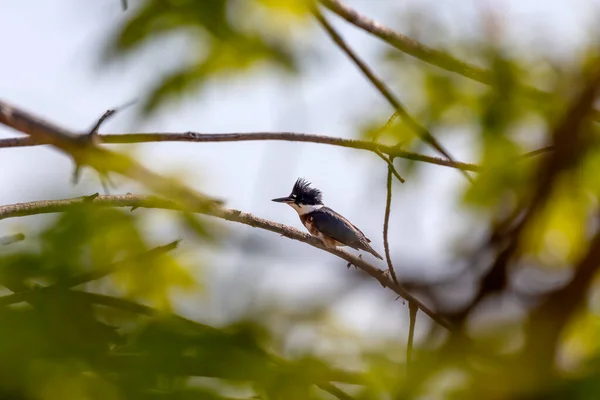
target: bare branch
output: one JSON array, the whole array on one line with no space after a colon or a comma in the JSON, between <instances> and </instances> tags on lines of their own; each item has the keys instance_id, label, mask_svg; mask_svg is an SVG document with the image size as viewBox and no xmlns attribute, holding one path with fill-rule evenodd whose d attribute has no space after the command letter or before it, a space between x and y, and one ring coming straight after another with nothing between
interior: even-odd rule
<instances>
[{"instance_id":1,"label":"bare branch","mask_svg":"<svg viewBox=\"0 0 600 400\"><path fill-rule=\"evenodd\" d=\"M211 208L221 203L219 200L210 198L192 190L183 185L154 173L141 166L129 157L109 151L90 142L87 135L79 135L34 116L5 102L0 101L0 123L11 127L32 137L35 141L52 145L73 158L76 164L83 165L89 165L101 174L106 174L109 170L137 181L154 191L161 193L170 193L172 197L194 209L200 206Z\"/></svg>"},{"instance_id":2,"label":"bare branch","mask_svg":"<svg viewBox=\"0 0 600 400\"><path fill-rule=\"evenodd\" d=\"M97 135L100 127L106 120L113 116L118 112L123 110L134 104L138 100L133 100L123 105L113 109L109 109L101 116L93 127L89 132L88 135L93 136Z\"/></svg>"},{"instance_id":3,"label":"bare branch","mask_svg":"<svg viewBox=\"0 0 600 400\"><path fill-rule=\"evenodd\" d=\"M376 150L375 153L388 164L388 170L390 170L393 174L401 183L405 183L405 180L400 176L395 167L393 164L393 159L389 158L384 155L378 150Z\"/></svg>"},{"instance_id":4,"label":"bare branch","mask_svg":"<svg viewBox=\"0 0 600 400\"><path fill-rule=\"evenodd\" d=\"M365 16L337 0L319 0L319 2L343 19L361 29L372 34L392 46L405 53L430 64L490 86L495 84L492 71L458 59L448 53L441 50L429 47L412 38L408 37ZM531 86L521 85L520 90L529 97L541 101L547 100L550 94ZM600 111L595 109L591 111L594 120L600 121Z\"/></svg>"},{"instance_id":5,"label":"bare branch","mask_svg":"<svg viewBox=\"0 0 600 400\"><path fill-rule=\"evenodd\" d=\"M157 142L189 142L200 143L223 142L264 141L280 141L307 142L331 145L375 152L379 151L393 157L423 162L469 171L477 171L481 168L477 165L461 162L453 162L443 159L406 151L396 146L388 146L368 141L340 138L322 135L290 132L259 132L237 133L227 133L221 134L213 133L183 132L181 133L137 133L115 134L98 134L97 138L100 143L107 144L127 144ZM47 144L30 137L0 139L0 148L35 146Z\"/></svg>"},{"instance_id":6,"label":"bare branch","mask_svg":"<svg viewBox=\"0 0 600 400\"><path fill-rule=\"evenodd\" d=\"M306 243L312 246L328 252L345 260L373 277L383 286L389 288L409 302L414 302L423 312L440 325L450 330L454 327L447 321L416 298L400 285L396 283L384 274L384 271L372 265L360 258L338 248L333 249L325 247L319 239L291 227L254 216L254 215L237 210L218 207L206 207L200 204L196 208L185 207L178 203L152 196L136 195L129 194L127 195L101 195L90 200L83 197L59 200L49 200L0 206L0 220L10 218L49 213L63 212L75 205L86 204L108 207L128 207L153 208L190 211L223 219L229 221L236 222L277 233L288 238Z\"/></svg>"},{"instance_id":7,"label":"bare branch","mask_svg":"<svg viewBox=\"0 0 600 400\"><path fill-rule=\"evenodd\" d=\"M388 119L384 125L378 130L374 133L373 137L373 141L374 141L378 140L382 133L389 129L393 123L399 116L398 112L394 112Z\"/></svg>"},{"instance_id":8,"label":"bare branch","mask_svg":"<svg viewBox=\"0 0 600 400\"><path fill-rule=\"evenodd\" d=\"M327 20L317 7L313 7L313 13L318 21L334 42L359 68L363 73L386 99L394 109L403 119L407 124L420 138L431 146L450 161L455 162L453 158L449 153L427 129L416 121L407 111L400 101L394 95L381 79L377 77L367 64L356 55L356 54ZM467 179L472 182L472 179L469 174L461 170Z\"/></svg>"},{"instance_id":9,"label":"bare branch","mask_svg":"<svg viewBox=\"0 0 600 400\"><path fill-rule=\"evenodd\" d=\"M389 222L391 210L392 186L392 177L393 171L391 166L388 166L387 181L386 187L387 189L386 202L384 222L383 229L383 238L386 260L391 277L395 284L398 284L397 276L396 276L392 261L391 260L389 242L388 240Z\"/></svg>"}]
</instances>

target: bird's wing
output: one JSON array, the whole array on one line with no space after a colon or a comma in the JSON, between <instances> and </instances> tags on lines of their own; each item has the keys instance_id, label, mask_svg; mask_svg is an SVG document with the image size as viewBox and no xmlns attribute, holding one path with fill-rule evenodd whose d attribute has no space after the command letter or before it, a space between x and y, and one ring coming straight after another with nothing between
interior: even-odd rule
<instances>
[{"instance_id":1,"label":"bird's wing","mask_svg":"<svg viewBox=\"0 0 600 400\"><path fill-rule=\"evenodd\" d=\"M322 233L334 239L351 247L355 247L360 243L368 240L363 233L344 217L327 207L323 207L310 214L317 229Z\"/></svg>"}]
</instances>

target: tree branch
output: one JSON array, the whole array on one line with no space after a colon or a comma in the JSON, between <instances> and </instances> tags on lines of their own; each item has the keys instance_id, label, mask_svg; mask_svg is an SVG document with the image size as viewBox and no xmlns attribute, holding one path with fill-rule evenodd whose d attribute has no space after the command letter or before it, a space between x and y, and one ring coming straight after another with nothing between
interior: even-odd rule
<instances>
[{"instance_id":1,"label":"tree branch","mask_svg":"<svg viewBox=\"0 0 600 400\"><path fill-rule=\"evenodd\" d=\"M426 46L414 39L397 32L361 14L357 11L349 7L338 0L319 0L323 5L334 13L348 22L370 33L403 52L423 61L482 83L487 84L492 84L492 76L491 72L477 66L455 58L446 52Z\"/></svg>"},{"instance_id":2,"label":"tree branch","mask_svg":"<svg viewBox=\"0 0 600 400\"><path fill-rule=\"evenodd\" d=\"M582 85L579 95L575 97L561 119L552 132L553 146L555 150L542 162L535 180L535 186L528 202L524 207L521 218L516 221L508 220L501 224L502 229L496 229L486 245L491 248L500 247L497 255L490 268L482 278L474 298L458 315L456 319L458 324L462 324L468 315L484 298L493 293L503 290L508 282L508 267L515 256L527 228L551 198L559 176L566 171L575 167L589 142L590 131L589 126L589 116L600 89L600 60L598 60L592 75Z\"/></svg>"},{"instance_id":3,"label":"tree branch","mask_svg":"<svg viewBox=\"0 0 600 400\"><path fill-rule=\"evenodd\" d=\"M412 359L414 338L414 334L416 322L416 318L418 310L418 308L414 303L409 303L409 333L406 354L407 371L407 375L411 374Z\"/></svg>"},{"instance_id":4,"label":"tree branch","mask_svg":"<svg viewBox=\"0 0 600 400\"><path fill-rule=\"evenodd\" d=\"M88 135L75 133L30 114L11 105L4 101L0 101L0 123L26 134L33 138L35 142L50 144L72 157L76 165L89 165L102 175L111 171L137 181L152 190L161 193L169 193L175 199L192 208L217 206L221 203L218 199L213 199L192 190L183 185L148 170L127 156L107 150L95 145Z\"/></svg>"},{"instance_id":5,"label":"tree branch","mask_svg":"<svg viewBox=\"0 0 600 400\"><path fill-rule=\"evenodd\" d=\"M377 149L376 153L379 157L387 163L388 167L388 169L401 183L405 183L405 180L400 176L395 167L393 164L393 158L391 157L387 157L382 153L378 150Z\"/></svg>"},{"instance_id":6,"label":"tree branch","mask_svg":"<svg viewBox=\"0 0 600 400\"><path fill-rule=\"evenodd\" d=\"M97 134L98 143L109 144L129 144L155 142L184 142L201 143L224 142L261 141L284 141L317 143L369 151L375 153L380 152L394 157L434 164L469 171L479 171L479 165L461 162L453 162L436 157L405 151L396 146L390 146L362 140L340 138L322 135L287 132L264 132L230 133L219 134L215 133L181 132L183 133L137 133L115 134ZM0 139L0 148L7 148L46 145L46 143L38 141L31 137Z\"/></svg>"},{"instance_id":7,"label":"tree branch","mask_svg":"<svg viewBox=\"0 0 600 400\"><path fill-rule=\"evenodd\" d=\"M387 192L383 230L383 238L386 260L391 277L395 284L398 284L397 276L396 276L390 254L389 242L388 240L389 222L391 211L392 185L392 175L393 171L391 166L388 166L388 169L386 185ZM391 159L390 162L394 162Z\"/></svg>"},{"instance_id":8,"label":"tree branch","mask_svg":"<svg viewBox=\"0 0 600 400\"><path fill-rule=\"evenodd\" d=\"M429 47L412 38L408 37L365 16L337 0L318 0L324 6L343 19L361 29L368 32L401 51L425 62L438 67L458 74L483 84L491 86L495 84L492 71L458 59L448 53L441 50ZM548 99L550 94L531 86L521 85L520 88L524 94L531 98L542 101ZM591 111L594 120L600 121L600 111L595 109Z\"/></svg>"},{"instance_id":9,"label":"tree branch","mask_svg":"<svg viewBox=\"0 0 600 400\"><path fill-rule=\"evenodd\" d=\"M403 298L410 302L414 302L423 312L440 325L452 330L453 326L446 320L417 299L399 284L397 284L380 269L357 257L341 249L326 248L319 239L291 227L264 219L255 216L238 210L219 207L209 207L199 206L195 208L187 208L175 202L152 196L127 194L129 195L103 195L97 196L92 199L81 197L59 200L49 200L0 206L0 220L10 218L50 213L63 212L76 205L87 204L108 207L121 207L154 208L173 210L183 210L212 216L229 221L236 222L277 233L288 238L306 243L312 246L328 252L345 260L375 278L382 286L387 287Z\"/></svg>"},{"instance_id":10,"label":"tree branch","mask_svg":"<svg viewBox=\"0 0 600 400\"><path fill-rule=\"evenodd\" d=\"M91 281L100 279L110 274L123 266L133 262L139 262L151 259L176 248L180 241L175 241L166 245L157 247L145 253L114 263L108 267L89 272L84 273L62 280L56 283L41 288L23 291L17 291L16 293L0 297L0 306L6 306L28 300L32 296L37 296L47 291L61 289L67 289L87 283Z\"/></svg>"},{"instance_id":11,"label":"tree branch","mask_svg":"<svg viewBox=\"0 0 600 400\"><path fill-rule=\"evenodd\" d=\"M538 379L542 380L551 373L555 364L555 359L558 348L557 344L566 325L575 312L583 303L588 292L600 267L600 233L596 233L589 245L588 252L584 255L575 268L574 276L566 286L552 293L532 312L526 325L527 338L520 361L522 366L529 362L533 368L531 371L536 371Z\"/></svg>"},{"instance_id":12,"label":"tree branch","mask_svg":"<svg viewBox=\"0 0 600 400\"><path fill-rule=\"evenodd\" d=\"M432 146L435 150L452 162L455 162L452 156L426 128L420 124L410 115L402 104L380 78L376 76L367 64L356 55L356 54L327 20L316 6L313 9L313 13L318 21L333 41L359 68L368 79L385 98L411 129L425 142ZM469 174L461 170L463 174L469 181L473 181Z\"/></svg>"}]
</instances>

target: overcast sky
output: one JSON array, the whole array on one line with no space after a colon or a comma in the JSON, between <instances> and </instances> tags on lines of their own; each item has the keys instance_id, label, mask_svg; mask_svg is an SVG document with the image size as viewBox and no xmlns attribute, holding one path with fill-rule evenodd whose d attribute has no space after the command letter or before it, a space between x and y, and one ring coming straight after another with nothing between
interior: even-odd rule
<instances>
[{"instance_id":1,"label":"overcast sky","mask_svg":"<svg viewBox=\"0 0 600 400\"><path fill-rule=\"evenodd\" d=\"M131 14L121 12L119 0L0 0L0 35L4 52L0 66L0 98L73 130L87 130L107 108L115 107L143 94L149 83L184 57L185 43L174 41L141 54L133 62L106 69L99 66L97 60L101 45L112 31ZM305 177L324 192L326 204L345 215L372 239L374 248L383 255L382 232L386 165L373 154L323 145L280 142L247 142L203 144L150 144L128 147L143 163L161 174L183 173L191 187L226 200L228 206L301 228L297 215L287 206L270 202L271 198L287 195L297 176ZM238 79L216 81L178 104L170 105L142 124L134 118L134 108L120 114L103 127L103 132L208 132L293 131L352 138L359 134L356 128L362 117L392 111L358 71L320 30L315 30L322 60L307 62L305 74L293 81L274 71L261 70ZM399 272L432 278L444 273L452 248L466 227L459 223L464 216L455 204L466 182L457 171L430 165L403 185L396 183L390 237L393 259L402 266ZM251 284L265 264L241 255L219 259L219 270L212 275L224 285L237 285L300 304L326 288L332 290L350 274L339 260L303 244L249 228L227 226L248 237L267 237L279 248L268 250L277 256L259 290ZM572 54L588 33L600 1L550 0L539 1L489 0L490 6L504 11L507 37L520 49L531 41L539 41L553 47L557 54ZM48 147L0 150L0 203L7 204L51 197L65 197L101 191L95 176L87 171L78 187L70 186L71 161ZM480 31L479 0L408 0L404 1L350 0L346 3L370 16L403 32L398 14L417 5L461 34L475 35ZM394 295L371 296L374 285L367 290L349 297L339 308L340 319L365 332L376 321L387 335L404 335L406 310L393 301ZM376 39L330 16L347 40L369 61L387 47ZM470 149L461 139L446 143L458 160L470 161ZM1 222L0 234L27 231L24 225L31 218ZM209 301L207 308L236 307L223 298ZM155 227L160 237L171 238L179 234L166 224L163 229ZM15 136L15 132L0 126L0 137ZM185 305L186 312L193 313L196 306ZM395 318L379 318L392 312ZM385 76L390 71L376 67ZM149 219L159 225L161 218Z\"/></svg>"}]
</instances>

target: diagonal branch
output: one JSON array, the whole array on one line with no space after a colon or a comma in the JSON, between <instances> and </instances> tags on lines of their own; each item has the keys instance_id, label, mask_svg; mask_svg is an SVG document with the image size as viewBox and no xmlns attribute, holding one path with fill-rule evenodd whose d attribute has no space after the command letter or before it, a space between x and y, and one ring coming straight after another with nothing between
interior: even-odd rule
<instances>
[{"instance_id":1,"label":"diagonal branch","mask_svg":"<svg viewBox=\"0 0 600 400\"><path fill-rule=\"evenodd\" d=\"M451 55L443 51L429 47L421 43L416 40L393 30L361 14L357 11L349 7L338 0L319 0L323 5L334 13L348 22L370 33L403 52L423 61L439 67L449 71L454 72L484 84L492 84L492 73L480 67L455 58Z\"/></svg>"},{"instance_id":2,"label":"diagonal branch","mask_svg":"<svg viewBox=\"0 0 600 400\"><path fill-rule=\"evenodd\" d=\"M313 14L324 29L337 46L352 60L375 87L386 99L398 114L406 123L417 136L434 148L437 152L441 154L450 161L454 162L453 158L449 153L430 132L410 115L402 104L380 78L376 76L369 66L353 51L340 35L327 20L317 7L313 7ZM462 171L468 180L472 181L470 175L464 171Z\"/></svg>"},{"instance_id":3,"label":"diagonal branch","mask_svg":"<svg viewBox=\"0 0 600 400\"><path fill-rule=\"evenodd\" d=\"M592 75L587 79L579 93L574 99L562 118L552 132L554 151L542 162L531 197L523 210L521 218L516 221L508 221L501 225L510 227L504 232L497 230L487 244L492 247L502 245L491 267L482 278L474 298L458 315L457 322L462 324L467 316L484 298L493 293L503 290L508 282L508 269L511 262L518 254L518 249L527 228L543 209L551 197L559 176L566 171L576 166L585 150L590 135L589 118L593 105L600 91L600 59L596 65Z\"/></svg>"},{"instance_id":4,"label":"diagonal branch","mask_svg":"<svg viewBox=\"0 0 600 400\"><path fill-rule=\"evenodd\" d=\"M558 343L565 327L575 312L583 304L600 266L600 233L596 233L589 245L588 251L575 267L575 272L571 281L564 287L552 293L531 313L526 326L527 338L520 361L535 364L531 371L537 371L541 380L550 373L554 366Z\"/></svg>"},{"instance_id":5,"label":"diagonal branch","mask_svg":"<svg viewBox=\"0 0 600 400\"><path fill-rule=\"evenodd\" d=\"M108 267L90 272L83 273L63 280L51 285L42 288L23 291L19 291L16 293L0 297L0 306L5 306L25 301L32 296L37 296L47 291L61 289L66 289L81 285L91 281L100 279L119 269L119 268L132 262L139 262L152 259L177 247L179 241L175 241L166 245L157 247L149 251L132 258L117 262Z\"/></svg>"},{"instance_id":6,"label":"diagonal branch","mask_svg":"<svg viewBox=\"0 0 600 400\"><path fill-rule=\"evenodd\" d=\"M397 284L380 269L358 257L351 254L341 249L326 248L319 239L291 227L264 219L255 216L238 210L219 207L212 207L208 208L201 205L195 208L187 208L178 203L152 196L127 194L129 195L103 195L97 196L92 199L79 197L70 199L37 201L10 205L0 206L0 220L10 218L67 211L71 207L78 205L85 204L108 207L124 207L153 208L194 212L215 217L229 221L236 222L273 232L294 240L300 241L340 257L375 278L382 286L387 287L406 300L415 303L421 311L443 327L452 330L453 326L447 320L440 316L407 291L401 284Z\"/></svg>"},{"instance_id":7,"label":"diagonal branch","mask_svg":"<svg viewBox=\"0 0 600 400\"><path fill-rule=\"evenodd\" d=\"M174 314L167 314L148 306L125 299L106 295L75 290L69 290L68 294L75 301L87 304L96 304L150 317L158 316L171 318L197 332L206 332L219 333L220 329ZM183 356L176 363L180 373L190 376L214 377L226 379L235 379L235 377L227 374L228 370L216 369L211 364L193 362L194 358L190 356ZM360 373L352 372L333 368L325 378L326 382L315 382L315 384L325 390L339 394L336 387L329 382L336 382L352 384L363 384L364 380ZM133 365L141 366L152 360L144 355L122 354L117 354L108 355L104 361L110 361L110 364L116 368L122 368ZM287 360L265 352L265 356L279 365L285 365ZM30 291L26 300L30 300L37 295L43 295L43 288L36 291ZM249 375L246 379L256 379L256 377ZM161 369L161 365L157 365L157 369Z\"/></svg>"},{"instance_id":8,"label":"diagonal branch","mask_svg":"<svg viewBox=\"0 0 600 400\"><path fill-rule=\"evenodd\" d=\"M161 193L170 193L173 198L192 208L203 207L208 208L217 206L221 203L218 199L213 199L194 191L179 183L148 170L129 157L94 145L89 139L88 135L75 133L37 117L6 102L0 100L0 124L3 124L28 135L38 142L52 145L66 154L73 158L74 162L79 165L88 165L101 173L113 172L137 181L152 190Z\"/></svg>"},{"instance_id":9,"label":"diagonal branch","mask_svg":"<svg viewBox=\"0 0 600 400\"><path fill-rule=\"evenodd\" d=\"M491 86L495 84L492 71L486 69L456 58L444 51L427 46L412 38L404 35L365 16L338 0L318 0L328 9L351 24L377 37L395 48L420 60L448 71L453 72L483 84ZM527 97L542 101L549 98L550 94L531 86L521 85L520 89ZM592 113L593 119L600 122L600 111L593 108Z\"/></svg>"}]
</instances>

